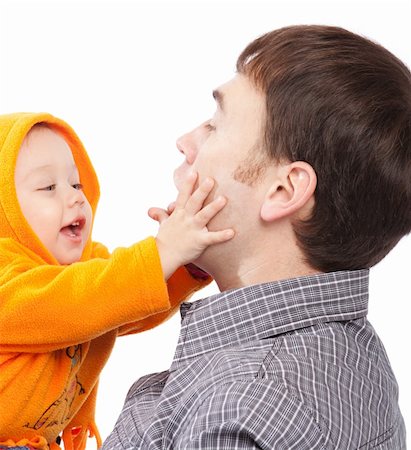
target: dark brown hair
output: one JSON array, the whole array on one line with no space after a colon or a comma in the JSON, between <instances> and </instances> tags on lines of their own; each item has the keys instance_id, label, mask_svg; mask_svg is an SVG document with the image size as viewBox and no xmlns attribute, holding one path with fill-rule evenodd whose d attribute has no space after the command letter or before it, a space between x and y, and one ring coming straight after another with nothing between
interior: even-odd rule
<instances>
[{"instance_id":1,"label":"dark brown hair","mask_svg":"<svg viewBox=\"0 0 411 450\"><path fill-rule=\"evenodd\" d=\"M265 146L272 161L307 161L316 171L318 182L315 194L315 204L310 219L293 224L300 248L311 266L322 271L349 270L371 267L381 260L411 228L411 74L403 63L380 45L341 28L322 26L295 26L281 29L265 34L248 45L237 60L237 70L251 79L266 95L267 122L265 128Z\"/></svg>"}]
</instances>

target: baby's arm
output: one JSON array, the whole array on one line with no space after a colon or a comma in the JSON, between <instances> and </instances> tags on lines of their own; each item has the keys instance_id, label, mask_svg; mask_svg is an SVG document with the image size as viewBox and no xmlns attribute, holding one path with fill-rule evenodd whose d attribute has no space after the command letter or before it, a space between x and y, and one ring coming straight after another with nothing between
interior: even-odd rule
<instances>
[{"instance_id":1,"label":"baby's arm","mask_svg":"<svg viewBox=\"0 0 411 450\"><path fill-rule=\"evenodd\" d=\"M163 274L155 240L150 237L127 248L117 248L107 259L103 256L65 266L45 264L35 260L35 255L23 253L25 248L13 241L1 242L2 258L7 258L11 263L0 272L0 345L4 351L17 352L48 352L91 340L111 330L117 329L123 325L141 320L158 313L167 311L172 307Z\"/></svg>"},{"instance_id":2,"label":"baby's arm","mask_svg":"<svg viewBox=\"0 0 411 450\"><path fill-rule=\"evenodd\" d=\"M214 181L209 178L202 182L198 188L193 190L197 179L197 174L191 174L186 181L177 198L174 209L170 214L164 210L154 208L149 211L149 215L160 223L160 227L156 237L156 241L163 271L166 280L180 267L198 258L208 246L230 240L234 235L234 231L230 229L215 231L209 231L206 226L226 204L226 199L220 196L205 205L204 204L214 186Z\"/></svg>"},{"instance_id":3,"label":"baby's arm","mask_svg":"<svg viewBox=\"0 0 411 450\"><path fill-rule=\"evenodd\" d=\"M97 253L101 253L100 257L66 266L48 265L15 241L8 239L1 241L1 257L5 262L0 273L0 326L1 346L11 352L46 352L87 341L107 332L132 323L160 313L166 313L175 306L177 298L181 300L195 290L200 283L191 278L184 268L180 268L174 276L180 275L177 291L164 283L164 272L154 238L148 238L128 248L118 248L110 255L102 246ZM200 228L203 221L207 222L215 213L211 205L208 213L197 221L196 204L202 203L206 191L196 193L180 196L178 208L182 210L181 217L188 222L187 230L192 234L214 234ZM176 215L172 220L161 218L166 242L172 235L177 241L178 235L171 234L176 230L175 223L179 223L180 217ZM167 271L174 272L173 265L184 264L185 258L190 259L195 252L188 253L184 247L176 246L175 251L185 251L185 257L170 255ZM206 247L210 241L206 240L199 245ZM144 323L144 327L151 327L154 323ZM194 236L196 242L201 240ZM179 291L184 287L184 293Z\"/></svg>"}]
</instances>

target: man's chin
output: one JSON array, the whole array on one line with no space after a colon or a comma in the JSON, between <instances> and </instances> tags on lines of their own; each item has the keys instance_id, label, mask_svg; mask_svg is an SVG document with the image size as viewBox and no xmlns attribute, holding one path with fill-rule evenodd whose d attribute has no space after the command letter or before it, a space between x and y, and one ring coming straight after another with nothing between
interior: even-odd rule
<instances>
[{"instance_id":1,"label":"man's chin","mask_svg":"<svg viewBox=\"0 0 411 450\"><path fill-rule=\"evenodd\" d=\"M217 246L222 244L217 244L207 248L202 254L202 255L193 262L198 268L210 274L214 271L216 265L215 262L220 258L217 251Z\"/></svg>"}]
</instances>

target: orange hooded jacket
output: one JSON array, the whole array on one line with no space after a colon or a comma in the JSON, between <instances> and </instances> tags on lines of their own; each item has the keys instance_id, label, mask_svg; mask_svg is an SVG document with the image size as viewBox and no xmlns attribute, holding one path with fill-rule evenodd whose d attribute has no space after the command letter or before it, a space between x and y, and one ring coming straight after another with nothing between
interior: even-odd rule
<instances>
[{"instance_id":1,"label":"orange hooded jacket","mask_svg":"<svg viewBox=\"0 0 411 450\"><path fill-rule=\"evenodd\" d=\"M99 375L107 360L118 335L143 331L161 323L174 312L181 301L208 282L195 279L182 267L165 283L154 238L149 238L130 247L116 249L111 255L103 245L89 241L79 262L66 266L60 265L41 243L26 221L20 209L15 191L14 174L17 155L24 138L33 125L43 122L62 135L71 148L86 195L95 213L99 195L99 187L96 175L82 144L73 130L64 122L48 114L20 113L0 116L0 446L29 446L40 449L57 448L56 439L62 431L65 449L84 450L87 434L95 435L100 446L101 442L94 421L95 399Z\"/></svg>"}]
</instances>

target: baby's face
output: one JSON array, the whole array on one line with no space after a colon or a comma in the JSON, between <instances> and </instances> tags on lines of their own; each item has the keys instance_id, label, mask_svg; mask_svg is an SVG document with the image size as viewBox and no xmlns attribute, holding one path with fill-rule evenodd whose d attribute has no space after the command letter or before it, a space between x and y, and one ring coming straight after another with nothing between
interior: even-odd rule
<instances>
[{"instance_id":1,"label":"baby's face","mask_svg":"<svg viewBox=\"0 0 411 450\"><path fill-rule=\"evenodd\" d=\"M25 138L18 154L15 172L15 183L17 196L23 215L42 243L60 264L70 264L79 260L90 234L92 218L92 209L82 190L79 174L69 147L63 138L55 132L45 127L35 127Z\"/></svg>"}]
</instances>

